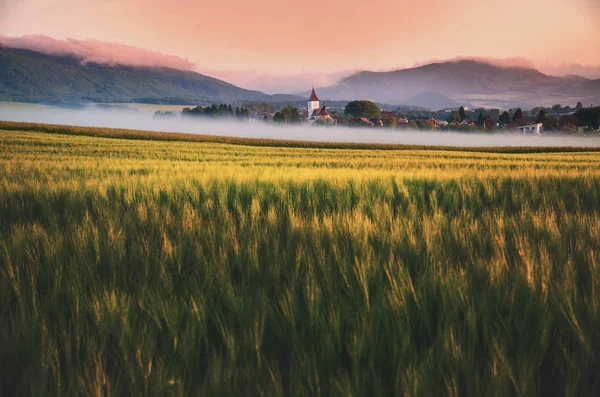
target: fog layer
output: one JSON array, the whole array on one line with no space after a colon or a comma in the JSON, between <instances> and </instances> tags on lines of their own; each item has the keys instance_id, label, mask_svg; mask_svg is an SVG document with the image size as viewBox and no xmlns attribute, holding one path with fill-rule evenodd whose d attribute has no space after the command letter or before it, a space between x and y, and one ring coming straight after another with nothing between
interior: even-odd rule
<instances>
[{"instance_id":1,"label":"fog layer","mask_svg":"<svg viewBox=\"0 0 600 397\"><path fill-rule=\"evenodd\" d=\"M490 133L430 132L432 131L377 128L315 127L307 125L297 126L285 126L262 122L212 120L204 118L175 116L155 119L153 111L141 109L105 109L94 106L76 110L43 106L5 103L0 105L0 120L81 126L120 128L168 132L180 132L206 135L312 141L323 142L343 142L457 146L481 147L486 146L557 146L600 147L600 137L577 137L566 135L552 135L544 136Z\"/></svg>"}]
</instances>

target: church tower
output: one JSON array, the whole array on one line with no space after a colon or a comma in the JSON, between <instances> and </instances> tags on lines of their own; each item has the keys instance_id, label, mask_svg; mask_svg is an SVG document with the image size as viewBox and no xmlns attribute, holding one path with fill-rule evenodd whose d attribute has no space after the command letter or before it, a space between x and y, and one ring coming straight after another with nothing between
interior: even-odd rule
<instances>
[{"instance_id":1,"label":"church tower","mask_svg":"<svg viewBox=\"0 0 600 397\"><path fill-rule=\"evenodd\" d=\"M320 101L315 92L314 87L313 87L311 95L308 101L308 107L307 105L308 114L308 118L310 118L315 110L320 108Z\"/></svg>"}]
</instances>

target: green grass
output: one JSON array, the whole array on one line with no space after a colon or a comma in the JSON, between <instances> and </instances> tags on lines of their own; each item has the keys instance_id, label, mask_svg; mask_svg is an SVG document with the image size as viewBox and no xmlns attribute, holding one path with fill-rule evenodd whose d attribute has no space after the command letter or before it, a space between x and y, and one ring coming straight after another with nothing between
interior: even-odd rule
<instances>
[{"instance_id":1,"label":"green grass","mask_svg":"<svg viewBox=\"0 0 600 397\"><path fill-rule=\"evenodd\" d=\"M0 134L0 395L38 396L103 395L237 395L576 396L600 394L600 153L479 153L466 151L346 149L234 145L212 142L176 142L120 139L5 129Z\"/></svg>"}]
</instances>

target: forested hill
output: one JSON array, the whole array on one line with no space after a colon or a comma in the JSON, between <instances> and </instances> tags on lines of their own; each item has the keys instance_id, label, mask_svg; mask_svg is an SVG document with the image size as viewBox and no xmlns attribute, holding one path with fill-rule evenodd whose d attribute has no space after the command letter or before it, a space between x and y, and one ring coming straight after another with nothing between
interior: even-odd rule
<instances>
[{"instance_id":1,"label":"forested hill","mask_svg":"<svg viewBox=\"0 0 600 397\"><path fill-rule=\"evenodd\" d=\"M565 103L573 105L578 101L585 103L599 103L594 99L600 96L600 86L597 82L578 76L557 77L544 74L535 69L519 67L502 67L483 62L468 60L463 60L428 64L424 66L387 72L359 72L347 77L332 87L322 88L318 90L320 96L330 99L342 99L346 100L365 99L387 103L408 104L430 108L454 107L456 103L476 103L480 106L502 108L548 106L558 103Z\"/></svg>"},{"instance_id":2,"label":"forested hill","mask_svg":"<svg viewBox=\"0 0 600 397\"><path fill-rule=\"evenodd\" d=\"M217 79L194 72L161 67L144 67L116 66L96 64L82 64L81 60L71 56L53 56L26 50L0 47L0 99L12 101L35 101L68 102L88 101L99 102L132 102L193 104L201 102L233 103L237 101L252 100L275 102L294 101L300 98L290 95L268 95L258 91L247 90Z\"/></svg>"}]
</instances>

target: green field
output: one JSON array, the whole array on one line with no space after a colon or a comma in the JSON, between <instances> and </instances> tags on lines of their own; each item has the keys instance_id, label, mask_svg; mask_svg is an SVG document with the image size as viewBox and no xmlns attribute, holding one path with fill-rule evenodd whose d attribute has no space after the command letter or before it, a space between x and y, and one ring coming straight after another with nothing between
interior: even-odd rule
<instances>
[{"instance_id":1,"label":"green field","mask_svg":"<svg viewBox=\"0 0 600 397\"><path fill-rule=\"evenodd\" d=\"M187 136L102 130L7 124L0 134L0 396L109 396L171 395L226 396L248 395L373 396L584 396L600 394L600 153L589 151L502 153L462 150L408 150L404 147L308 147L287 147L258 140L212 142Z\"/></svg>"}]
</instances>

